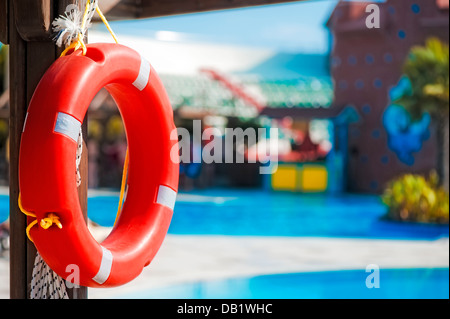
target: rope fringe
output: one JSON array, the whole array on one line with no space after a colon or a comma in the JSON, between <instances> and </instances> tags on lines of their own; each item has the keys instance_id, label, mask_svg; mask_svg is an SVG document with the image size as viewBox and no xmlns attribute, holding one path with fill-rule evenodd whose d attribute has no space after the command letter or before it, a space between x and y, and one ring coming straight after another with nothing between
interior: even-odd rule
<instances>
[{"instance_id":1,"label":"rope fringe","mask_svg":"<svg viewBox=\"0 0 450 319\"><path fill-rule=\"evenodd\" d=\"M83 56L86 52L86 48L83 40L89 27L91 26L91 21L98 3L97 0L83 0L80 2L76 1L76 4L71 4L66 7L66 11L52 22L53 30L56 34L53 39L60 48L63 45L68 46L62 55L65 55L69 50L73 48L76 50L81 47L83 48ZM80 9L85 8L83 13Z\"/></svg>"},{"instance_id":2,"label":"rope fringe","mask_svg":"<svg viewBox=\"0 0 450 319\"><path fill-rule=\"evenodd\" d=\"M97 12L102 21L105 25L112 36L116 43L119 43L107 20L101 11L98 5L98 0L83 0L80 2L67 6L65 13L54 20L52 24L53 30L56 34L53 39L60 48L63 44L67 47L61 54L61 56L65 56L71 49L75 51L81 48L84 56L87 51L84 38L88 29L91 25L91 21L95 12ZM81 11L84 6L84 12L82 15Z\"/></svg>"},{"instance_id":3,"label":"rope fringe","mask_svg":"<svg viewBox=\"0 0 450 319\"><path fill-rule=\"evenodd\" d=\"M39 253L37 252L35 260L32 274L30 296L31 299L69 299L68 295L66 290L65 281L54 272L44 261Z\"/></svg>"}]
</instances>

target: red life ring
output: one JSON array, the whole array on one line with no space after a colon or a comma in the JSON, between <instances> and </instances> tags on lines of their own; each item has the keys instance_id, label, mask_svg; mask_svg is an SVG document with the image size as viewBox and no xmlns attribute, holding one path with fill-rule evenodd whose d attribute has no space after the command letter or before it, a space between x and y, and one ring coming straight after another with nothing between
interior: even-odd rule
<instances>
[{"instance_id":1,"label":"red life ring","mask_svg":"<svg viewBox=\"0 0 450 319\"><path fill-rule=\"evenodd\" d=\"M178 142L170 139L170 132L175 129L172 109L166 92L157 74L147 61L132 49L118 44L88 44L85 57L79 51L57 59L44 75L37 87L31 100L25 121L21 140L19 164L19 183L23 209L35 213L38 222L51 213L57 216L62 225L61 229L53 226L47 229L35 226L31 228L30 235L37 249L47 264L59 275L64 278L71 274L73 265L79 266L80 285L91 287L109 287L121 285L137 277L155 256L167 232L172 216L178 184L178 165L170 159L170 150ZM77 193L75 160L78 132L90 103L98 91L105 86L116 102L122 116L127 136L129 153L128 192L121 214L110 235L100 245L91 235L83 218Z\"/></svg>"}]
</instances>

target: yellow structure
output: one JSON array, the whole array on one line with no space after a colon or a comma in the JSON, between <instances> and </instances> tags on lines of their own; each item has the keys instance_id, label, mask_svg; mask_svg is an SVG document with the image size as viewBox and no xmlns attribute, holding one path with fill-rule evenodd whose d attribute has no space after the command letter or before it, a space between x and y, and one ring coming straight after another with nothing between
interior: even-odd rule
<instances>
[{"instance_id":1,"label":"yellow structure","mask_svg":"<svg viewBox=\"0 0 450 319\"><path fill-rule=\"evenodd\" d=\"M279 165L277 170L272 176L272 188L275 190L292 190L292 191L297 189L298 181L298 170L296 165L289 165L285 164L283 165Z\"/></svg>"},{"instance_id":2,"label":"yellow structure","mask_svg":"<svg viewBox=\"0 0 450 319\"><path fill-rule=\"evenodd\" d=\"M311 192L321 192L327 190L328 180L328 172L326 167L322 165L308 164L309 165L304 164L302 168L301 181L301 190Z\"/></svg>"},{"instance_id":3,"label":"yellow structure","mask_svg":"<svg viewBox=\"0 0 450 319\"><path fill-rule=\"evenodd\" d=\"M271 185L273 190L301 191L304 192L323 192L327 190L328 182L328 172L326 166L321 164L308 164L279 164L277 171L271 176Z\"/></svg>"}]
</instances>

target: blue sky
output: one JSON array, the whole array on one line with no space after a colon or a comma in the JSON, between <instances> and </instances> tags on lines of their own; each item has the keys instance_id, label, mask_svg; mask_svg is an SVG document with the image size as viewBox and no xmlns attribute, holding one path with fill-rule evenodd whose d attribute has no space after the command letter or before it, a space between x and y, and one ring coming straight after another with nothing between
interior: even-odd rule
<instances>
[{"instance_id":1,"label":"blue sky","mask_svg":"<svg viewBox=\"0 0 450 319\"><path fill-rule=\"evenodd\" d=\"M237 9L174 16L140 20L111 22L111 26L117 34L129 34L169 40L191 41L241 45L274 49L281 52L315 52L320 53L325 52L329 49L328 38L329 34L325 24L338 0L316 0L311 1ZM104 29L103 25L95 28Z\"/></svg>"}]
</instances>

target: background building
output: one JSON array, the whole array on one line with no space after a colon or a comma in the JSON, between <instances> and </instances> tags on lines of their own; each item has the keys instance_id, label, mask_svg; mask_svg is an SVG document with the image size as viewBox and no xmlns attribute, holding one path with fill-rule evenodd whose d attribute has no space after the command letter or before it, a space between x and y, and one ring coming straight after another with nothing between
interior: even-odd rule
<instances>
[{"instance_id":1,"label":"background building","mask_svg":"<svg viewBox=\"0 0 450 319\"><path fill-rule=\"evenodd\" d=\"M428 136L423 141L420 151L412 153L410 161L402 161L393 150L389 148L389 136L383 124L383 114L391 102L390 91L396 87L402 76L402 66L412 45L424 45L426 38L436 36L448 44L449 38L448 22L449 8L449 1L409 0L391 0L377 4L380 9L380 29L370 29L366 27L366 18L370 14L366 12L367 2L340 1L333 12L327 24L332 32L333 38L331 57L331 72L334 83L334 100L332 108L340 108L350 105L358 111L361 119L348 127L348 142L346 150L343 150L347 157L346 168L348 178L347 185L348 190L353 191L380 192L388 180L404 172L427 173L436 167L436 149L444 146L436 144L436 127L431 123Z\"/></svg>"}]
</instances>

